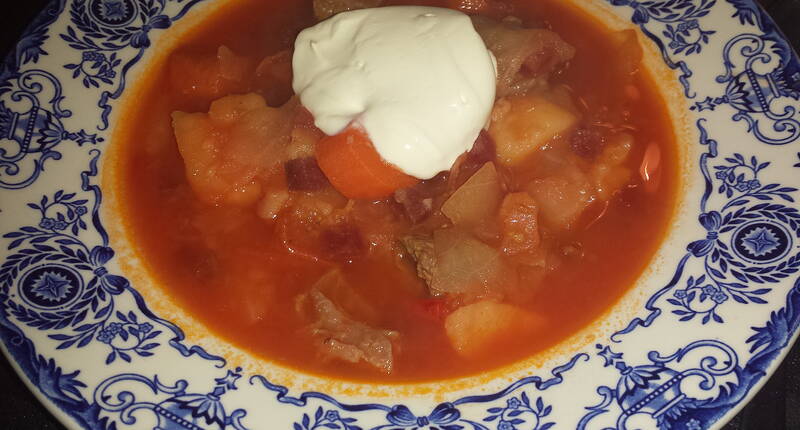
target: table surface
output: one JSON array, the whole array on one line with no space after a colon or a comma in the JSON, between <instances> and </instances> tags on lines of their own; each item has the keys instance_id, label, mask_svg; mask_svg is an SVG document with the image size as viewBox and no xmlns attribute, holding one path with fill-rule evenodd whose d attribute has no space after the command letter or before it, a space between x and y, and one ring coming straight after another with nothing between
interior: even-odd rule
<instances>
[{"instance_id":1,"label":"table surface","mask_svg":"<svg viewBox=\"0 0 800 430\"><path fill-rule=\"evenodd\" d=\"M791 351L779 368L757 395L723 430L800 430L800 342ZM5 359L0 358L0 429L17 430L55 430L64 428L37 400L28 390ZM4 10L3 24L0 30L0 56L9 51L31 18L47 4L49 0L26 0L14 2L14 8ZM800 51L800 27L797 23L800 18L800 0L759 0L775 20L796 49Z\"/></svg>"}]
</instances>

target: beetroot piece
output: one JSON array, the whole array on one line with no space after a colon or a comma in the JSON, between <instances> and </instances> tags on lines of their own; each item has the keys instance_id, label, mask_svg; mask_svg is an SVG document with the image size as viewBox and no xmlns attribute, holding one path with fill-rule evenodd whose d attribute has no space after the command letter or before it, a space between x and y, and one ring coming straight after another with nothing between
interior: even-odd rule
<instances>
[{"instance_id":1,"label":"beetroot piece","mask_svg":"<svg viewBox=\"0 0 800 430\"><path fill-rule=\"evenodd\" d=\"M486 130L481 131L471 149L457 160L450 172L450 183L451 189L455 189L461 185L484 165L488 162L494 162L497 156L496 145L493 139Z\"/></svg>"},{"instance_id":2,"label":"beetroot piece","mask_svg":"<svg viewBox=\"0 0 800 430\"><path fill-rule=\"evenodd\" d=\"M362 255L366 249L360 230L354 225L347 223L342 223L331 227L322 231L320 238L322 251L325 258L334 261L343 262L347 262Z\"/></svg>"},{"instance_id":3,"label":"beetroot piece","mask_svg":"<svg viewBox=\"0 0 800 430\"><path fill-rule=\"evenodd\" d=\"M314 156L289 160L285 164L285 169L287 181L287 185L290 190L303 191L316 191L325 188L329 183L323 172L320 169Z\"/></svg>"},{"instance_id":4,"label":"beetroot piece","mask_svg":"<svg viewBox=\"0 0 800 430\"><path fill-rule=\"evenodd\" d=\"M467 157L470 162L475 164L481 166L487 162L491 162L495 161L496 155L496 146L494 141L486 130L482 129L473 146L467 154Z\"/></svg>"}]
</instances>

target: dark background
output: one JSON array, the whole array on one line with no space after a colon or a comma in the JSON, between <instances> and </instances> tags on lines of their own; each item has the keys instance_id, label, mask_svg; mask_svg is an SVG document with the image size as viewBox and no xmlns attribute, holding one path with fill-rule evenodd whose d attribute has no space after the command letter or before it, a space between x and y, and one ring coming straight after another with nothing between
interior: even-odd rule
<instances>
[{"instance_id":1,"label":"dark background","mask_svg":"<svg viewBox=\"0 0 800 430\"><path fill-rule=\"evenodd\" d=\"M786 359L755 398L726 426L723 430L800 430L800 343L792 349ZM56 421L28 390L4 358L0 358L0 430L60 430L64 427ZM2 22L0 26L0 56L4 56L11 48L30 20L47 4L49 0L13 0L13 6L4 4ZM796 50L800 50L800 0L759 0L785 33Z\"/></svg>"}]
</instances>

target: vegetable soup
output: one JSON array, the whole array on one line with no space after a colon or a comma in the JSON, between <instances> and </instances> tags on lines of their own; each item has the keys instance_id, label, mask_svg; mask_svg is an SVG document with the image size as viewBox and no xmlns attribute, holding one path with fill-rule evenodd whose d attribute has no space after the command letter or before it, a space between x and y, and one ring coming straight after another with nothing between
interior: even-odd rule
<instances>
[{"instance_id":1,"label":"vegetable soup","mask_svg":"<svg viewBox=\"0 0 800 430\"><path fill-rule=\"evenodd\" d=\"M661 242L672 215L677 182L673 129L663 102L641 62L642 53L634 30L611 31L577 8L556 0L456 0L440 1L322 0L307 1L237 0L213 13L181 40L162 66L151 68L143 79L130 130L120 141L118 193L132 240L152 276L177 302L219 336L260 357L307 372L358 381L409 382L464 376L499 367L544 351L587 326L611 308L643 272ZM469 149L446 171L422 181L384 161L366 131L355 126L328 137L292 90L293 43L300 31L342 11L403 3L450 8L464 12L496 61L496 98L487 124Z\"/></svg>"}]
</instances>

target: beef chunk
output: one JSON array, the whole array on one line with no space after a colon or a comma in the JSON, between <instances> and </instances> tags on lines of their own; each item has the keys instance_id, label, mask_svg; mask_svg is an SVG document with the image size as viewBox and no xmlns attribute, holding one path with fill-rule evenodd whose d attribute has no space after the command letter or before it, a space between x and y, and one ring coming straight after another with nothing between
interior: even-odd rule
<instances>
[{"instance_id":1,"label":"beef chunk","mask_svg":"<svg viewBox=\"0 0 800 430\"><path fill-rule=\"evenodd\" d=\"M362 255L366 249L361 233L357 226L347 222L340 222L322 231L320 237L323 256L330 260L340 262L348 262Z\"/></svg>"},{"instance_id":2,"label":"beef chunk","mask_svg":"<svg viewBox=\"0 0 800 430\"><path fill-rule=\"evenodd\" d=\"M321 352L329 357L353 363L364 361L383 373L391 374L393 366L393 349L391 340L398 336L397 332L377 329L355 320L346 314L334 303L318 289L312 289L305 298L311 310L314 320L311 328L314 336L317 340Z\"/></svg>"},{"instance_id":3,"label":"beef chunk","mask_svg":"<svg viewBox=\"0 0 800 430\"><path fill-rule=\"evenodd\" d=\"M419 235L410 235L402 238L401 242L409 254L416 263L417 275L424 280L429 287L432 282L435 269L436 261L433 238L429 236Z\"/></svg>"}]
</instances>

